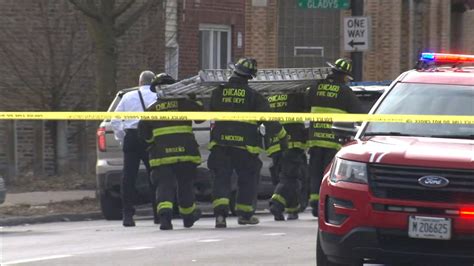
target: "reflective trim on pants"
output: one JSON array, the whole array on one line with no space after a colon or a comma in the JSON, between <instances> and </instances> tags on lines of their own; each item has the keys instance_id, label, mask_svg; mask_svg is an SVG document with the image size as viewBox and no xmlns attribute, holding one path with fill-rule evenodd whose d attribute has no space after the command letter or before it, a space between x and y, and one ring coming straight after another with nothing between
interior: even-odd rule
<instances>
[{"instance_id":1,"label":"reflective trim on pants","mask_svg":"<svg viewBox=\"0 0 474 266\"><path fill-rule=\"evenodd\" d=\"M282 204L284 206L288 205L287 204L286 200L282 195L278 194L273 194L271 198L273 200L277 202Z\"/></svg>"},{"instance_id":2,"label":"reflective trim on pants","mask_svg":"<svg viewBox=\"0 0 474 266\"><path fill-rule=\"evenodd\" d=\"M300 209L300 206L299 203L297 207L289 208L285 208L285 211L288 213L298 213Z\"/></svg>"},{"instance_id":3,"label":"reflective trim on pants","mask_svg":"<svg viewBox=\"0 0 474 266\"><path fill-rule=\"evenodd\" d=\"M312 202L319 201L320 197L320 195L318 194L310 194L310 196L309 201Z\"/></svg>"},{"instance_id":4,"label":"reflective trim on pants","mask_svg":"<svg viewBox=\"0 0 474 266\"><path fill-rule=\"evenodd\" d=\"M215 208L221 206L229 206L229 199L227 198L218 198L220 199L216 199L212 202L213 208Z\"/></svg>"},{"instance_id":5,"label":"reflective trim on pants","mask_svg":"<svg viewBox=\"0 0 474 266\"><path fill-rule=\"evenodd\" d=\"M236 204L235 209L237 210L235 211L249 212L249 213L254 211L252 210L254 210L252 205L240 204Z\"/></svg>"},{"instance_id":6,"label":"reflective trim on pants","mask_svg":"<svg viewBox=\"0 0 474 266\"><path fill-rule=\"evenodd\" d=\"M173 203L168 201L162 201L164 202L160 202L157 207L157 211L160 212L161 210L168 209L172 210L173 208Z\"/></svg>"},{"instance_id":7,"label":"reflective trim on pants","mask_svg":"<svg viewBox=\"0 0 474 266\"><path fill-rule=\"evenodd\" d=\"M179 209L180 214L187 215L193 213L195 211L196 207L195 203L192 203L194 204L190 207L184 208L180 206Z\"/></svg>"}]
</instances>

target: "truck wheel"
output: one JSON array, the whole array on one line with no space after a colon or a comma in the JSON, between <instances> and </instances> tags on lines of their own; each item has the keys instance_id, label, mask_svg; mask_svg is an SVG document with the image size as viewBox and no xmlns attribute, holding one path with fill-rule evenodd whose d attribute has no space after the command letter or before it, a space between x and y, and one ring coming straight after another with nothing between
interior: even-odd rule
<instances>
[{"instance_id":1,"label":"truck wheel","mask_svg":"<svg viewBox=\"0 0 474 266\"><path fill-rule=\"evenodd\" d=\"M119 198L108 195L110 193L104 192L106 193L100 193L100 207L103 215L106 220L121 220L122 218L122 206L121 199Z\"/></svg>"},{"instance_id":2,"label":"truck wheel","mask_svg":"<svg viewBox=\"0 0 474 266\"><path fill-rule=\"evenodd\" d=\"M362 266L362 264L357 262L352 263L348 264L341 264L330 262L327 256L324 252L321 247L319 236L317 238L316 256L317 266L360 266L358 265Z\"/></svg>"}]
</instances>

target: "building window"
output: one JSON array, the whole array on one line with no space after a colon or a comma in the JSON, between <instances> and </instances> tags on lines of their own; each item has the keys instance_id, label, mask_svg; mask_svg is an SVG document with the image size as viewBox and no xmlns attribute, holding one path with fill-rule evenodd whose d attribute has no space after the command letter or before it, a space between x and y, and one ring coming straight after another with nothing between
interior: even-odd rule
<instances>
[{"instance_id":1,"label":"building window","mask_svg":"<svg viewBox=\"0 0 474 266\"><path fill-rule=\"evenodd\" d=\"M227 64L230 62L231 54L231 29L229 26L219 25L200 25L200 30L199 34L200 42L200 69L222 69L227 68Z\"/></svg>"}]
</instances>

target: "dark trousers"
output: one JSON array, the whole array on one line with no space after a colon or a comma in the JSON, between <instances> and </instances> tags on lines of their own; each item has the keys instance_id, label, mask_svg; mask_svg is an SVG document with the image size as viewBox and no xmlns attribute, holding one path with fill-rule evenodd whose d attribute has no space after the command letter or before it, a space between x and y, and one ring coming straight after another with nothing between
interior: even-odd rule
<instances>
[{"instance_id":1,"label":"dark trousers","mask_svg":"<svg viewBox=\"0 0 474 266\"><path fill-rule=\"evenodd\" d=\"M286 151L278 153L272 157L273 164L271 168L272 175L277 175L271 179L277 179L278 181L273 195L271 201L272 204L276 203L280 206L286 208L287 212L292 213L299 212L300 196L307 173L307 159L304 150L300 149L290 149Z\"/></svg>"},{"instance_id":2,"label":"dark trousers","mask_svg":"<svg viewBox=\"0 0 474 266\"><path fill-rule=\"evenodd\" d=\"M134 215L134 205L136 201L136 188L135 186L141 161L143 162L147 170L148 176L150 169L148 155L146 148L146 143L138 137L137 130L127 128L123 143L124 165L123 170L122 188L121 192L122 196L123 212L124 215ZM154 213L156 212L154 193L150 193L150 196ZM154 189L150 186L150 191L154 191ZM148 183L151 185L151 182Z\"/></svg>"},{"instance_id":3,"label":"dark trousers","mask_svg":"<svg viewBox=\"0 0 474 266\"><path fill-rule=\"evenodd\" d=\"M339 150L328 148L314 147L309 150L310 156L309 170L310 186L310 204L312 207L316 207L319 200L319 192L321 184L323 177L324 171L328 165L332 160L338 151Z\"/></svg>"},{"instance_id":4,"label":"dark trousers","mask_svg":"<svg viewBox=\"0 0 474 266\"><path fill-rule=\"evenodd\" d=\"M159 214L166 212L172 212L176 194L176 190L180 212L182 215L193 214L195 207L194 182L196 177L197 167L195 163L183 162L182 163L178 163L153 167L151 173L153 182L156 188L156 196L158 204Z\"/></svg>"},{"instance_id":5,"label":"dark trousers","mask_svg":"<svg viewBox=\"0 0 474 266\"><path fill-rule=\"evenodd\" d=\"M254 211L253 203L256 198L258 181L262 164L257 154L250 153L246 150L234 147L220 146L217 145L212 149L208 159L208 167L213 173L215 177L213 191L213 200L214 214L227 216L229 209L229 201L232 189L231 184L232 176L234 169L238 177L237 186L236 211L237 215L247 218L253 215Z\"/></svg>"}]
</instances>

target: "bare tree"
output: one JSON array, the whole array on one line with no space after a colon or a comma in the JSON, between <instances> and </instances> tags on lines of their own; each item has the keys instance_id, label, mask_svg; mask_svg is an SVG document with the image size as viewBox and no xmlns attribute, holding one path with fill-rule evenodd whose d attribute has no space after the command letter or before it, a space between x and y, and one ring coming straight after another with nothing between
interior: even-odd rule
<instances>
[{"instance_id":1,"label":"bare tree","mask_svg":"<svg viewBox=\"0 0 474 266\"><path fill-rule=\"evenodd\" d=\"M41 0L31 3L36 14L23 23L21 28L13 28L2 30L0 34L0 59L3 64L2 68L8 72L7 78L0 81L4 101L0 104L7 110L40 110L44 111L75 110L85 109L88 102L93 98L76 90L80 87L80 80L76 78L88 63L91 52L90 44L80 34L81 30L78 16L69 3L59 0L55 1ZM66 121L53 121L46 124L51 131L53 140L54 159L57 173L66 171L68 160L67 126ZM43 132L43 124L35 125L39 130L34 139L44 139L37 135ZM36 152L42 160L42 150ZM35 159L35 169L39 167L37 163Z\"/></svg>"},{"instance_id":2,"label":"bare tree","mask_svg":"<svg viewBox=\"0 0 474 266\"><path fill-rule=\"evenodd\" d=\"M117 39L123 35L139 18L149 10L153 3L158 3L159 1L150 0L142 1L142 4L138 4L136 0L124 0L120 1L112 0L69 0L73 5L85 15L88 23L88 29L91 37L95 45L96 65L96 78L97 102L98 109L106 109L110 100L116 91L117 55Z\"/></svg>"}]
</instances>

